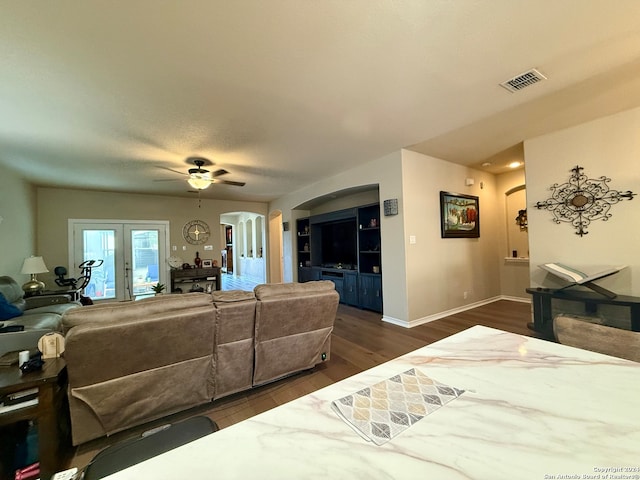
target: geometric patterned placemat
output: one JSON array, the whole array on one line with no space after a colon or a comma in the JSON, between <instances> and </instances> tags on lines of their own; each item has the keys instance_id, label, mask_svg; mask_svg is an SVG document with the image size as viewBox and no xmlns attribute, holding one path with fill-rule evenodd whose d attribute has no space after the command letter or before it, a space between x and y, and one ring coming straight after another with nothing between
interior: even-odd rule
<instances>
[{"instance_id":1,"label":"geometric patterned placemat","mask_svg":"<svg viewBox=\"0 0 640 480\"><path fill-rule=\"evenodd\" d=\"M332 409L359 434L364 438L378 445L382 445L428 415L461 395L465 391L437 382L413 367L404 372L332 402Z\"/></svg>"}]
</instances>

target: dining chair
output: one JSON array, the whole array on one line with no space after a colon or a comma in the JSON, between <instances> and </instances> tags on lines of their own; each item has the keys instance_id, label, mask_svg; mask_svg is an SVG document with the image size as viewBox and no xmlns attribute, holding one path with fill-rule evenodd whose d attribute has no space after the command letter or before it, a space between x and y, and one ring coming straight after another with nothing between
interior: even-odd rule
<instances>
[{"instance_id":1,"label":"dining chair","mask_svg":"<svg viewBox=\"0 0 640 480\"><path fill-rule=\"evenodd\" d=\"M555 338L559 343L629 360L640 362L640 333L593 323L584 320L579 317L559 314L554 318L553 327Z\"/></svg>"},{"instance_id":2,"label":"dining chair","mask_svg":"<svg viewBox=\"0 0 640 480\"><path fill-rule=\"evenodd\" d=\"M83 471L82 480L96 480L101 479L126 468L195 440L218 430L217 424L206 416L195 416L180 422L164 425L147 431L136 437L112 445L99 452L91 461Z\"/></svg>"}]
</instances>

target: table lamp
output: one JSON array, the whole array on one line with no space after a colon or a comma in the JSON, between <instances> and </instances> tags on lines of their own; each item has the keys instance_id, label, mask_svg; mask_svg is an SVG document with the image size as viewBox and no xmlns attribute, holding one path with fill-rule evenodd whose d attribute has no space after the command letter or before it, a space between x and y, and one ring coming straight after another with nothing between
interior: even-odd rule
<instances>
[{"instance_id":1,"label":"table lamp","mask_svg":"<svg viewBox=\"0 0 640 480\"><path fill-rule=\"evenodd\" d=\"M23 274L31 274L31 279L21 287L27 293L37 293L45 288L45 284L36 278L36 274L41 273L49 272L44 262L42 256L32 256L25 259L23 265L21 272Z\"/></svg>"}]
</instances>

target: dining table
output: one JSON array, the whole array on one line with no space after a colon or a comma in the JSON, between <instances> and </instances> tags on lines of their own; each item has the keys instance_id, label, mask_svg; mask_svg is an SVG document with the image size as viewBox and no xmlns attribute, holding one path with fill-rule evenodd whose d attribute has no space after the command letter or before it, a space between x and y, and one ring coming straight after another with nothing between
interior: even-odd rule
<instances>
[{"instance_id":1,"label":"dining table","mask_svg":"<svg viewBox=\"0 0 640 480\"><path fill-rule=\"evenodd\" d=\"M107 477L111 480L138 479L425 479L448 480L640 479L640 364L544 340L481 326L472 327L379 365Z\"/></svg>"}]
</instances>

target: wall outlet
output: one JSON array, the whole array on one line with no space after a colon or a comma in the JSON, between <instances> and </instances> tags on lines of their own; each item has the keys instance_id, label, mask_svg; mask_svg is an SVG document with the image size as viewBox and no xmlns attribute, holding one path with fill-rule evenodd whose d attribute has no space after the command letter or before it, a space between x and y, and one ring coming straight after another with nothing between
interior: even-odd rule
<instances>
[{"instance_id":1,"label":"wall outlet","mask_svg":"<svg viewBox=\"0 0 640 480\"><path fill-rule=\"evenodd\" d=\"M468 297L468 293L469 292L465 291L463 293L463 299L467 299Z\"/></svg>"}]
</instances>

